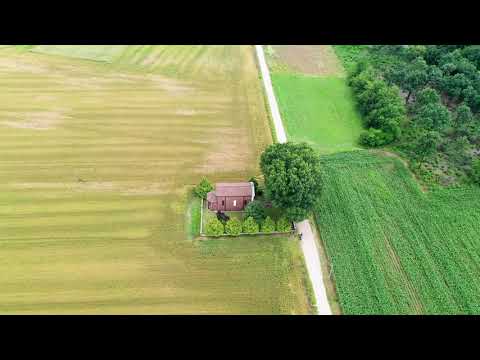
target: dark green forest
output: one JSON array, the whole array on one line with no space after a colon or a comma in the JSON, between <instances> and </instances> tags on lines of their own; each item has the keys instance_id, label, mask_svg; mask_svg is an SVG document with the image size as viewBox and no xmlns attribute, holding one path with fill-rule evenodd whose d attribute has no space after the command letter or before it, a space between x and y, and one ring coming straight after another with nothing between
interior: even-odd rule
<instances>
[{"instance_id":1,"label":"dark green forest","mask_svg":"<svg viewBox=\"0 0 480 360\"><path fill-rule=\"evenodd\" d=\"M426 185L453 186L480 182L480 45L378 45L374 46L337 46L336 51L349 71L348 80L356 98L358 107L363 116L365 131L360 135L359 143L367 147L383 147L401 154L409 160L410 167Z\"/></svg>"}]
</instances>

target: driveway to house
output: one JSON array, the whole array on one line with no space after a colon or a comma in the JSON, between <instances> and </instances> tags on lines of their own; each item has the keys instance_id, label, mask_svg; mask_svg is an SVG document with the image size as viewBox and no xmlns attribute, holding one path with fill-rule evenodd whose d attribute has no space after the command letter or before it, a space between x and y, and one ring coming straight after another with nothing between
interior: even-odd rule
<instances>
[{"instance_id":1,"label":"driveway to house","mask_svg":"<svg viewBox=\"0 0 480 360\"><path fill-rule=\"evenodd\" d=\"M301 246L303 253L306 265L312 285L316 301L317 313L321 315L331 315L332 313L328 301L322 275L319 253L310 222L305 220L296 224L298 232L302 234ZM262 45L255 45L256 52L269 105L275 128L277 139L279 143L283 143L287 142L286 134L281 117L271 81L269 70L266 61Z\"/></svg>"}]
</instances>

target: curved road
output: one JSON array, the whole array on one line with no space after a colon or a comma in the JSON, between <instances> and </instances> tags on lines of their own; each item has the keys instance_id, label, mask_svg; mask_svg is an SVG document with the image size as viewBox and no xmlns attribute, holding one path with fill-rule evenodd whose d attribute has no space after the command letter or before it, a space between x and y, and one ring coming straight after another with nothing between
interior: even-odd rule
<instances>
[{"instance_id":1,"label":"curved road","mask_svg":"<svg viewBox=\"0 0 480 360\"><path fill-rule=\"evenodd\" d=\"M309 220L305 220L296 224L298 232L302 234L301 246L306 265L312 285L316 301L317 312L321 315L331 315L332 313L328 301L322 275L319 254L317 246ZM272 85L269 70L265 58L263 49L261 45L255 45L256 52L269 105L275 127L278 142L283 143L287 142L287 138Z\"/></svg>"}]
</instances>

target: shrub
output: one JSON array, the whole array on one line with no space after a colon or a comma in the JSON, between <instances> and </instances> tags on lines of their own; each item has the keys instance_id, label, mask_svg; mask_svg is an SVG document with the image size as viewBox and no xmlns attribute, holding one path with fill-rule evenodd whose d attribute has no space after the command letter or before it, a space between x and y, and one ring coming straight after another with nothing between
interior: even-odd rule
<instances>
[{"instance_id":1,"label":"shrub","mask_svg":"<svg viewBox=\"0 0 480 360\"><path fill-rule=\"evenodd\" d=\"M205 199L208 193L213 190L213 187L211 183L204 177L196 187L195 186L194 192L197 196L203 199Z\"/></svg>"},{"instance_id":2,"label":"shrub","mask_svg":"<svg viewBox=\"0 0 480 360\"><path fill-rule=\"evenodd\" d=\"M230 218L232 219L228 220L225 226L225 230L226 234L237 236L242 232L242 225L239 219L237 218Z\"/></svg>"},{"instance_id":3,"label":"shrub","mask_svg":"<svg viewBox=\"0 0 480 360\"><path fill-rule=\"evenodd\" d=\"M263 205L260 201L256 200L255 200L251 202L245 207L245 218L252 217L258 222L262 222L265 217L265 209Z\"/></svg>"},{"instance_id":4,"label":"shrub","mask_svg":"<svg viewBox=\"0 0 480 360\"><path fill-rule=\"evenodd\" d=\"M263 221L261 229L262 232L269 233L275 232L275 223L271 217L267 216L265 220Z\"/></svg>"},{"instance_id":5,"label":"shrub","mask_svg":"<svg viewBox=\"0 0 480 360\"><path fill-rule=\"evenodd\" d=\"M472 171L472 175L474 182L480 185L480 159L478 159L473 162Z\"/></svg>"},{"instance_id":6,"label":"shrub","mask_svg":"<svg viewBox=\"0 0 480 360\"><path fill-rule=\"evenodd\" d=\"M206 225L205 229L205 233L210 236L219 236L224 234L224 226L217 218L210 220Z\"/></svg>"},{"instance_id":7,"label":"shrub","mask_svg":"<svg viewBox=\"0 0 480 360\"><path fill-rule=\"evenodd\" d=\"M256 178L255 177L251 177L253 178L250 178L249 182L252 182L254 185L254 189L256 197L257 196L261 196L263 194L263 190L261 186L259 184Z\"/></svg>"},{"instance_id":8,"label":"shrub","mask_svg":"<svg viewBox=\"0 0 480 360\"><path fill-rule=\"evenodd\" d=\"M362 132L359 139L359 143L364 146L369 147L379 147L385 145L387 142L387 137L383 130L373 128L369 128L371 129Z\"/></svg>"},{"instance_id":9,"label":"shrub","mask_svg":"<svg viewBox=\"0 0 480 360\"><path fill-rule=\"evenodd\" d=\"M283 217L279 219L277 223L277 231L282 232L288 232L292 230L292 226L290 221L285 217Z\"/></svg>"},{"instance_id":10,"label":"shrub","mask_svg":"<svg viewBox=\"0 0 480 360\"><path fill-rule=\"evenodd\" d=\"M246 233L258 233L259 231L259 226L257 222L255 221L253 217L248 217L243 223L243 232Z\"/></svg>"}]
</instances>

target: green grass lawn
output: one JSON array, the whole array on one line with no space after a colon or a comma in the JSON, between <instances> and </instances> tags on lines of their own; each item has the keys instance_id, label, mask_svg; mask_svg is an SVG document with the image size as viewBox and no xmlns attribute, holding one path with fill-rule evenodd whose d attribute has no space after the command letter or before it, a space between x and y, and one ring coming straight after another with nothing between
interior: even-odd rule
<instances>
[{"instance_id":1,"label":"green grass lawn","mask_svg":"<svg viewBox=\"0 0 480 360\"><path fill-rule=\"evenodd\" d=\"M320 77L278 73L273 73L272 80L289 141L299 142L304 141L312 145L323 154L356 149L359 135L362 129L359 115L354 104L351 92L343 77Z\"/></svg>"},{"instance_id":2,"label":"green grass lawn","mask_svg":"<svg viewBox=\"0 0 480 360\"><path fill-rule=\"evenodd\" d=\"M325 187L315 215L334 270L334 277L343 313L351 314L480 314L479 298L480 294L480 211L480 190L476 188L462 188L423 193L404 165L397 159L374 155L362 151L325 156L323 162Z\"/></svg>"},{"instance_id":3,"label":"green grass lawn","mask_svg":"<svg viewBox=\"0 0 480 360\"><path fill-rule=\"evenodd\" d=\"M95 52L91 47L63 48L61 55L39 53L26 46L0 50L0 239L0 313L179 314L236 314L309 313L305 287L290 266L302 267L293 243L267 238L217 244L220 249L211 255L208 249L217 246L192 241L199 227L192 225L199 211L189 206L189 192L203 175L214 181L236 181L258 175L258 155L272 142L253 50L247 46L186 47L142 46L128 47L112 62L86 61L78 57L103 57L111 51Z\"/></svg>"}]
</instances>

